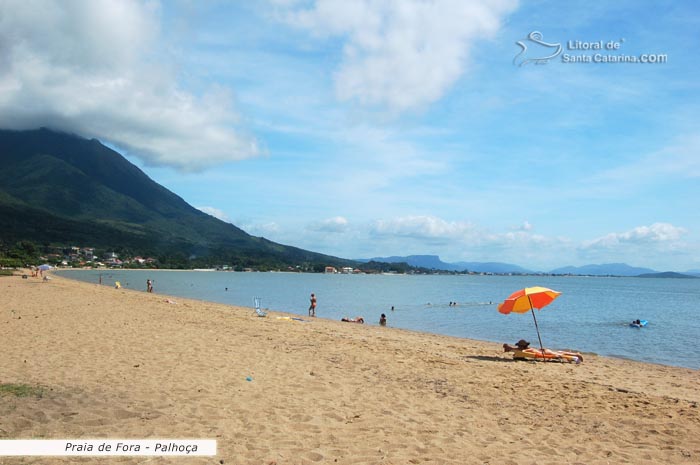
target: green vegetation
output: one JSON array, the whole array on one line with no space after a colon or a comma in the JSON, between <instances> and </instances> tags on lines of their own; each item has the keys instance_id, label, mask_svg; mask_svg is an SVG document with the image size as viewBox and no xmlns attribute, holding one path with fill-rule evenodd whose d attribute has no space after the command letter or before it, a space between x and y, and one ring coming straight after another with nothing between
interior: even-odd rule
<instances>
[{"instance_id":1,"label":"green vegetation","mask_svg":"<svg viewBox=\"0 0 700 465\"><path fill-rule=\"evenodd\" d=\"M306 271L323 271L324 266L356 266L356 262L275 243L264 238L252 236L235 226L217 219L194 208L178 196L155 182L116 152L104 146L98 140L87 140L74 135L41 129L30 131L0 131L0 219L0 258L5 267L35 263L39 256L53 249L73 246L94 248L98 251L115 252L122 257L142 256L156 258L160 268L199 268L226 264L237 269L252 268L261 270L294 269Z\"/></svg>"},{"instance_id":2,"label":"green vegetation","mask_svg":"<svg viewBox=\"0 0 700 465\"><path fill-rule=\"evenodd\" d=\"M5 395L11 395L17 397L35 397L39 398L43 397L44 388L40 386L35 386L24 384L4 383L0 383L0 396Z\"/></svg>"},{"instance_id":3,"label":"green vegetation","mask_svg":"<svg viewBox=\"0 0 700 465\"><path fill-rule=\"evenodd\" d=\"M396 263L379 262L375 261L370 261L360 265L359 269L366 272L391 273L397 273L401 274L406 273L418 273L427 274L432 273L435 271L419 267L414 267L404 262Z\"/></svg>"},{"instance_id":4,"label":"green vegetation","mask_svg":"<svg viewBox=\"0 0 700 465\"><path fill-rule=\"evenodd\" d=\"M44 129L29 131L0 131L0 223L0 267L14 268L47 263L55 266L65 260L71 266L89 266L98 262L108 253L118 255L120 262L112 265L127 268L161 268L180 269L225 267L234 270L324 272L325 267L349 267L367 272L430 273L437 271L413 267L405 263L361 263L276 243L261 237L251 236L239 228L195 209L181 198L155 182L119 154L97 141ZM93 249L95 261L85 255L77 257L71 251L72 247ZM150 258L146 261L129 260L135 257Z\"/></svg>"},{"instance_id":5,"label":"green vegetation","mask_svg":"<svg viewBox=\"0 0 700 465\"><path fill-rule=\"evenodd\" d=\"M12 244L5 243L0 240L0 267L5 268L20 268L29 265L35 265L39 264L40 258L41 246L30 241L22 241ZM11 270L0 270L0 272L9 272L12 274Z\"/></svg>"}]
</instances>

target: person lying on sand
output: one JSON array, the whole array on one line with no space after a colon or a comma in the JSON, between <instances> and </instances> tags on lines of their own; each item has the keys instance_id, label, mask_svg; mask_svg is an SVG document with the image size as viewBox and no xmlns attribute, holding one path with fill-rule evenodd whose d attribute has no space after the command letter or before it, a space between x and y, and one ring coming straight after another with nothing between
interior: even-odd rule
<instances>
[{"instance_id":1,"label":"person lying on sand","mask_svg":"<svg viewBox=\"0 0 700 465\"><path fill-rule=\"evenodd\" d=\"M344 317L340 320L344 322L348 322L355 323L364 324L364 320L362 316L358 316L358 317L352 319L345 317Z\"/></svg>"},{"instance_id":2,"label":"person lying on sand","mask_svg":"<svg viewBox=\"0 0 700 465\"><path fill-rule=\"evenodd\" d=\"M583 362L583 358L581 354L577 352L559 351L554 351L546 348L542 349L529 348L530 342L521 339L513 346L506 343L503 344L504 352L521 352L525 351L530 352L534 354L538 353L542 353L544 355L550 355L556 357L563 357L567 358L574 357L578 357L579 362Z\"/></svg>"},{"instance_id":3,"label":"person lying on sand","mask_svg":"<svg viewBox=\"0 0 700 465\"><path fill-rule=\"evenodd\" d=\"M522 339L515 343L515 346L512 346L506 343L503 344L504 351L507 352L521 350L521 351L526 349L529 348L530 342L526 341Z\"/></svg>"}]
</instances>

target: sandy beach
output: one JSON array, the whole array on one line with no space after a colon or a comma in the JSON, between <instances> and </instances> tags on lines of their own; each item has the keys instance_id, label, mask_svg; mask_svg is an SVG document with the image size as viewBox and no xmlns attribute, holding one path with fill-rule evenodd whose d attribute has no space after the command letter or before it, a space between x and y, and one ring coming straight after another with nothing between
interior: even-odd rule
<instances>
[{"instance_id":1,"label":"sandy beach","mask_svg":"<svg viewBox=\"0 0 700 465\"><path fill-rule=\"evenodd\" d=\"M302 321L278 318L290 316L272 311L262 319L250 309L89 284L56 277L48 281L0 276L0 385L26 385L37 388L25 397L0 392L0 439L117 438L121 439L180 438L215 439L219 448L217 457L65 457L0 457L0 464L89 463L267 464L700 464L700 371L647 364L586 354L582 364L515 361L497 344L407 331L386 327L307 318Z\"/></svg>"}]
</instances>

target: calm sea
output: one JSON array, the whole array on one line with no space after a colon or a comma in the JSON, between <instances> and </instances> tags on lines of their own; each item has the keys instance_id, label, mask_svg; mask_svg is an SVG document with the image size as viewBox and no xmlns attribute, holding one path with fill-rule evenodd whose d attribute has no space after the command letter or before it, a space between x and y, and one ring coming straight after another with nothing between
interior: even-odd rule
<instances>
[{"instance_id":1,"label":"calm sea","mask_svg":"<svg viewBox=\"0 0 700 465\"><path fill-rule=\"evenodd\" d=\"M147 279L153 279L155 292L234 305L253 307L253 296L261 297L263 308L303 315L307 314L310 293L314 292L318 298L317 316L331 319L362 316L370 324L377 324L381 313L386 313L389 326L472 339L513 343L524 337L537 346L537 335L531 313L502 315L496 309L498 303L520 288L539 285L561 291L562 295L549 306L536 313L543 342L546 347L562 349L566 348L635 360L700 369L700 358L696 352L700 337L700 279L671 279L448 275L422 276L398 275L345 275L289 273L111 270L60 271L63 276L97 284L101 274L103 285L113 286L116 280L127 288L145 291ZM633 319L645 319L650 322L646 328L633 328L628 325Z\"/></svg>"}]
</instances>

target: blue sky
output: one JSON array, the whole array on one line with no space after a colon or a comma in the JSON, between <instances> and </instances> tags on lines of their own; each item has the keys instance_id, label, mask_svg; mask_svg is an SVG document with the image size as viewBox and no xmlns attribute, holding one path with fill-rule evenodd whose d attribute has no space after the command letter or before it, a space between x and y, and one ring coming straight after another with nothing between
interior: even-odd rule
<instances>
[{"instance_id":1,"label":"blue sky","mask_svg":"<svg viewBox=\"0 0 700 465\"><path fill-rule=\"evenodd\" d=\"M643 2L531 1L285 1L260 2L50 1L4 2L0 10L0 127L18 129L46 126L97 138L115 148L154 179L200 209L274 241L347 258L435 253L445 261L503 261L542 271L565 265L619 262L665 270L700 269L700 218L696 204L700 194L700 67L698 63L700 8L694 1ZM657 63L564 63L564 56L594 56L657 57ZM570 50L568 42L603 43L604 49ZM561 44L559 54L540 63L531 60L552 55ZM541 44L528 38L537 30Z\"/></svg>"}]
</instances>

